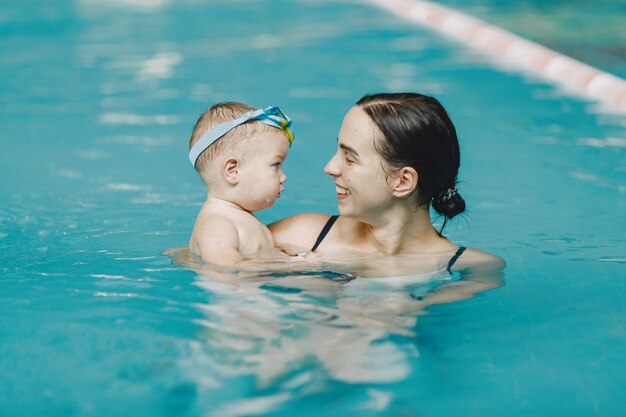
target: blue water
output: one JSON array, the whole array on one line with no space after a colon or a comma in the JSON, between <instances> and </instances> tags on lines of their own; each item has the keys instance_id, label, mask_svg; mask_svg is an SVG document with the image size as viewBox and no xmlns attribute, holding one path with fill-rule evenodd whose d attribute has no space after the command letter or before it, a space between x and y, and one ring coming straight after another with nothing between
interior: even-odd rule
<instances>
[{"instance_id":1,"label":"blue water","mask_svg":"<svg viewBox=\"0 0 626 417\"><path fill-rule=\"evenodd\" d=\"M471 1L455 0L440 0L442 4L459 9L473 16L484 20L562 53L619 76L626 77L626 33L623 29L626 25L626 2L618 0L598 0L591 2L580 0L554 0L532 1L500 0L475 0Z\"/></svg>"},{"instance_id":2,"label":"blue water","mask_svg":"<svg viewBox=\"0 0 626 417\"><path fill-rule=\"evenodd\" d=\"M539 415L622 416L626 381L626 219L626 118L602 113L597 105L569 96L531 76L502 72L480 54L365 5L338 2L196 1L7 1L0 4L0 416L181 416L296 415L517 416ZM196 118L212 102L238 99L259 106L278 104L295 120L297 137L286 164L286 191L275 207L258 215L265 223L302 211L336 212L334 186L321 169L336 147L336 135L345 111L365 92L413 90L437 96L450 112L458 128L462 148L461 191L468 203L468 214L446 227L451 240L499 254L508 262L503 286L469 299L396 314L384 309L407 294L404 288L362 292L320 276L264 276L252 284L227 285L175 263L163 250L185 244L206 191L186 159L187 140Z\"/></svg>"}]
</instances>

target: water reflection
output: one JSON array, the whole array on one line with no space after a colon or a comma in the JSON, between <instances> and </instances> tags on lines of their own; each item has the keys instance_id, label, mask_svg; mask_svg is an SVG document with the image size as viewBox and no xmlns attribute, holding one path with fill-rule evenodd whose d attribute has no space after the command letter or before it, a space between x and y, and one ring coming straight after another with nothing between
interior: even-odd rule
<instances>
[{"instance_id":1,"label":"water reflection","mask_svg":"<svg viewBox=\"0 0 626 417\"><path fill-rule=\"evenodd\" d=\"M479 292L502 286L502 271L468 271L452 276L443 268L426 272L426 263L422 263L423 272L411 275L384 277L383 270L388 272L393 263L368 264L356 257L351 264L333 265L317 261L286 264L286 271L220 271L190 255L186 248L176 248L166 252L178 264L194 270L197 274L194 285L207 290L207 303L196 304L205 317L196 321L205 329L199 337L199 355L210 361L212 370L219 375L213 382L219 387L222 379L253 375L256 382L256 402L261 394L271 388L271 398L263 396L271 409L281 402L309 392L325 390L330 382L357 384L387 384L404 380L412 373L413 362L420 356L417 340L418 321L429 305L466 299ZM349 268L356 272L353 276L346 273ZM230 415L239 415L234 409L229 409ZM244 403L234 408L248 409ZM395 259L396 270L402 265Z\"/></svg>"},{"instance_id":2,"label":"water reflection","mask_svg":"<svg viewBox=\"0 0 626 417\"><path fill-rule=\"evenodd\" d=\"M610 137L605 138L582 138L575 140L578 145L603 148L610 147L622 148L626 148L626 138Z\"/></svg>"},{"instance_id":3,"label":"water reflection","mask_svg":"<svg viewBox=\"0 0 626 417\"><path fill-rule=\"evenodd\" d=\"M104 6L112 7L129 8L140 10L151 11L155 11L161 8L170 2L167 0L116 0L104 2L99 0L80 0L80 4L84 7L95 6L103 7Z\"/></svg>"}]
</instances>

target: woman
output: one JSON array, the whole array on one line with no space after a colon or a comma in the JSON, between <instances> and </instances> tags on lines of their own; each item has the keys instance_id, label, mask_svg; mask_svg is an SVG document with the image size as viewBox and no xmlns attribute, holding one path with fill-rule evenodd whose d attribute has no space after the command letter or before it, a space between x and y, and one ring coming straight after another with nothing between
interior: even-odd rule
<instances>
[{"instance_id":1,"label":"woman","mask_svg":"<svg viewBox=\"0 0 626 417\"><path fill-rule=\"evenodd\" d=\"M269 225L277 246L289 252L295 247L318 253L322 257L329 257L341 253L352 252L364 255L375 264L383 258L394 257L405 261L385 263L387 275L421 272L475 268L501 269L504 265L502 259L476 249L460 247L451 242L432 226L430 215L430 206L444 217L444 223L465 210L465 203L458 190L457 175L460 163L458 142L454 126L441 104L434 98L415 93L365 95L345 116L338 137L338 150L325 167L325 172L334 178L339 204L339 217L307 213L293 216ZM402 265L390 271L388 265Z\"/></svg>"}]
</instances>

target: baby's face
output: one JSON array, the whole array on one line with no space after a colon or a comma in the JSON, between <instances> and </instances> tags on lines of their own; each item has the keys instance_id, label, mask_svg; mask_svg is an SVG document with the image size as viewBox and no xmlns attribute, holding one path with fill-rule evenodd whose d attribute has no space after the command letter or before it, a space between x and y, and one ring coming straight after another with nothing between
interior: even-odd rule
<instances>
[{"instance_id":1,"label":"baby's face","mask_svg":"<svg viewBox=\"0 0 626 417\"><path fill-rule=\"evenodd\" d=\"M240 191L246 202L245 210L256 211L271 207L284 189L283 184L287 178L282 169L283 164L289 151L289 143L283 131L278 129L273 129L260 133L255 134L248 140L245 158L240 169Z\"/></svg>"}]
</instances>

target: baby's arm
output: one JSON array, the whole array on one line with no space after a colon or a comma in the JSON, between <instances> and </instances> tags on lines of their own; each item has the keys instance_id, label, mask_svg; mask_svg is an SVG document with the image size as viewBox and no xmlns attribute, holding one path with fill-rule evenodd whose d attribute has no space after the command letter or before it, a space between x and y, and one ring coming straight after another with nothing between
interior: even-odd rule
<instances>
[{"instance_id":1,"label":"baby's arm","mask_svg":"<svg viewBox=\"0 0 626 417\"><path fill-rule=\"evenodd\" d=\"M235 224L225 217L213 217L196 226L198 230L194 231L196 252L200 255L203 260L215 266L224 267L228 270L247 271L271 270L278 271L295 271L310 270L312 264L299 257L299 262L290 262L293 258L289 258L286 254L279 252L283 256L262 254L256 259L245 259L240 252L239 232Z\"/></svg>"},{"instance_id":2,"label":"baby's arm","mask_svg":"<svg viewBox=\"0 0 626 417\"><path fill-rule=\"evenodd\" d=\"M239 234L237 228L232 222L222 218L214 218L207 220L201 224L196 232L196 241L199 254L205 261L222 266L232 266L244 260L239 251Z\"/></svg>"}]
</instances>

